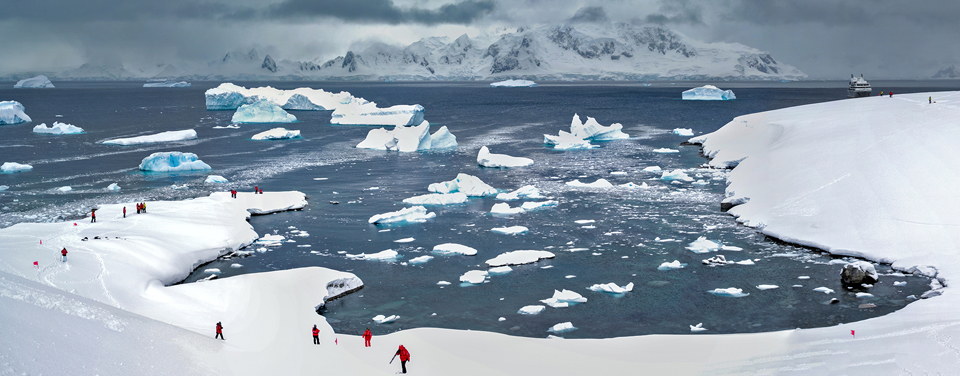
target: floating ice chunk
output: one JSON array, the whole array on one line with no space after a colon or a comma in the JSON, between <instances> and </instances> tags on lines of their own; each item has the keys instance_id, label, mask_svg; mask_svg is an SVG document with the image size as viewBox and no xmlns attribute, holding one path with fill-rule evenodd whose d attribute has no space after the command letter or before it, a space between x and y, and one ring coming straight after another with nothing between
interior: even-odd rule
<instances>
[{"instance_id":1,"label":"floating ice chunk","mask_svg":"<svg viewBox=\"0 0 960 376\"><path fill-rule=\"evenodd\" d=\"M399 240L394 240L395 243L407 243L415 241L415 238L411 237L407 237L409 238L397 239Z\"/></svg>"},{"instance_id":2,"label":"floating ice chunk","mask_svg":"<svg viewBox=\"0 0 960 376\"><path fill-rule=\"evenodd\" d=\"M271 87L249 88L241 87L231 83L222 83L218 87L210 89L205 92L206 109L211 110L235 110L243 104L249 104L261 99L268 99L275 104L281 106L285 109L298 110L333 110L339 103L352 101L353 97L348 92L333 93L324 91L319 89L299 88L292 90L279 90Z\"/></svg>"},{"instance_id":3,"label":"floating ice chunk","mask_svg":"<svg viewBox=\"0 0 960 376\"><path fill-rule=\"evenodd\" d=\"M570 133L579 138L589 140L598 141L602 141L622 139L626 139L630 136L622 132L622 124L616 123L606 127L601 125L592 117L588 117L586 122L581 123L579 116L575 114L572 120Z\"/></svg>"},{"instance_id":4,"label":"floating ice chunk","mask_svg":"<svg viewBox=\"0 0 960 376\"><path fill-rule=\"evenodd\" d=\"M204 273L211 274L221 274L221 270L217 268L210 268L204 270Z\"/></svg>"},{"instance_id":5,"label":"floating ice chunk","mask_svg":"<svg viewBox=\"0 0 960 376\"><path fill-rule=\"evenodd\" d=\"M674 135L690 137L694 135L693 130L688 128L676 128L672 131Z\"/></svg>"},{"instance_id":6,"label":"floating ice chunk","mask_svg":"<svg viewBox=\"0 0 960 376\"><path fill-rule=\"evenodd\" d=\"M906 286L907 284L907 282L905 281L896 281L892 283L894 284L892 285L897 286Z\"/></svg>"},{"instance_id":7,"label":"floating ice chunk","mask_svg":"<svg viewBox=\"0 0 960 376\"><path fill-rule=\"evenodd\" d=\"M431 135L431 149L435 150L446 149L453 149L459 147L455 136L450 132L446 126L443 126Z\"/></svg>"},{"instance_id":8,"label":"floating ice chunk","mask_svg":"<svg viewBox=\"0 0 960 376\"><path fill-rule=\"evenodd\" d=\"M485 167L495 168L499 168L522 167L531 165L535 162L531 159L522 157L515 157L503 154L496 154L490 153L489 149L485 146L483 146L478 153L477 160L478 165Z\"/></svg>"},{"instance_id":9,"label":"floating ice chunk","mask_svg":"<svg viewBox=\"0 0 960 376\"><path fill-rule=\"evenodd\" d=\"M744 265L746 266L755 265L755 263L753 260L747 259L745 260L737 261L736 264L739 265Z\"/></svg>"},{"instance_id":10,"label":"floating ice chunk","mask_svg":"<svg viewBox=\"0 0 960 376\"><path fill-rule=\"evenodd\" d=\"M532 81L519 79L510 79L512 80L507 80L495 82L490 84L491 87L537 87L536 83Z\"/></svg>"},{"instance_id":11,"label":"floating ice chunk","mask_svg":"<svg viewBox=\"0 0 960 376\"><path fill-rule=\"evenodd\" d=\"M268 234L258 239L255 244L263 246L273 247L282 245L283 240L285 240L285 236L274 234Z\"/></svg>"},{"instance_id":12,"label":"floating ice chunk","mask_svg":"<svg viewBox=\"0 0 960 376\"><path fill-rule=\"evenodd\" d=\"M250 138L253 140L277 140L290 139L301 138L299 130L288 130L282 127L278 127L270 130L255 134Z\"/></svg>"},{"instance_id":13,"label":"floating ice chunk","mask_svg":"<svg viewBox=\"0 0 960 376\"><path fill-rule=\"evenodd\" d=\"M721 250L726 251L742 251L742 248L740 247L725 245L724 244L721 248Z\"/></svg>"},{"instance_id":14,"label":"floating ice chunk","mask_svg":"<svg viewBox=\"0 0 960 376\"><path fill-rule=\"evenodd\" d=\"M204 182L207 183L228 183L229 181L225 178L219 175L208 175Z\"/></svg>"},{"instance_id":15,"label":"floating ice chunk","mask_svg":"<svg viewBox=\"0 0 960 376\"><path fill-rule=\"evenodd\" d=\"M586 224L595 223L596 221L597 220L587 219L585 220L575 220L574 223L579 224Z\"/></svg>"},{"instance_id":16,"label":"floating ice chunk","mask_svg":"<svg viewBox=\"0 0 960 376\"><path fill-rule=\"evenodd\" d=\"M521 198L534 199L543 198L543 197L539 189L532 185L527 185L510 192L501 193L497 194L496 199L506 201L513 201L517 200Z\"/></svg>"},{"instance_id":17,"label":"floating ice chunk","mask_svg":"<svg viewBox=\"0 0 960 376\"><path fill-rule=\"evenodd\" d=\"M605 284L595 284L587 288L590 290L597 292L603 292L613 294L623 294L632 291L635 284L631 282L624 286L619 286L612 282Z\"/></svg>"},{"instance_id":18,"label":"floating ice chunk","mask_svg":"<svg viewBox=\"0 0 960 376\"><path fill-rule=\"evenodd\" d=\"M594 188L609 188L614 186L610 182L605 179L600 178L596 181L592 183L583 183L578 180L574 180L565 184L573 187Z\"/></svg>"},{"instance_id":19,"label":"floating ice chunk","mask_svg":"<svg viewBox=\"0 0 960 376\"><path fill-rule=\"evenodd\" d=\"M696 240L688 245L687 249L695 253L700 254L717 251L722 247L719 243L706 239L706 237L701 236Z\"/></svg>"},{"instance_id":20,"label":"floating ice chunk","mask_svg":"<svg viewBox=\"0 0 960 376\"><path fill-rule=\"evenodd\" d=\"M563 322L565 323L560 323L556 324L547 330L548 332L557 333L562 333L578 329L570 322Z\"/></svg>"},{"instance_id":21,"label":"floating ice chunk","mask_svg":"<svg viewBox=\"0 0 960 376\"><path fill-rule=\"evenodd\" d=\"M489 231L496 233L508 235L512 235L524 233L528 232L528 228L523 226L511 226L509 227L503 227L493 228Z\"/></svg>"},{"instance_id":22,"label":"floating ice chunk","mask_svg":"<svg viewBox=\"0 0 960 376\"><path fill-rule=\"evenodd\" d=\"M492 259L487 260L485 263L492 267L508 265L519 265L537 262L541 259L548 259L556 257L553 253L547 251L531 250L517 250L503 253Z\"/></svg>"},{"instance_id":23,"label":"floating ice chunk","mask_svg":"<svg viewBox=\"0 0 960 376\"><path fill-rule=\"evenodd\" d=\"M436 214L432 212L428 213L425 207L421 206L416 206L407 208L398 211L375 215L367 221L372 224L383 224L407 222L408 223L421 223L429 219L436 217Z\"/></svg>"},{"instance_id":24,"label":"floating ice chunk","mask_svg":"<svg viewBox=\"0 0 960 376\"><path fill-rule=\"evenodd\" d=\"M693 182L692 185L699 186L704 186L709 185L709 182L708 182L704 180L700 179Z\"/></svg>"},{"instance_id":25,"label":"floating ice chunk","mask_svg":"<svg viewBox=\"0 0 960 376\"><path fill-rule=\"evenodd\" d=\"M505 203L498 203L493 205L490 212L491 214L508 215L519 214L525 211L520 207L511 208L509 204Z\"/></svg>"},{"instance_id":26,"label":"floating ice chunk","mask_svg":"<svg viewBox=\"0 0 960 376\"><path fill-rule=\"evenodd\" d=\"M110 183L112 184L108 185L106 189L110 191L118 191L122 188L116 183Z\"/></svg>"},{"instance_id":27,"label":"floating ice chunk","mask_svg":"<svg viewBox=\"0 0 960 376\"><path fill-rule=\"evenodd\" d=\"M461 192L470 197L482 197L497 194L498 190L487 184L478 178L471 175L460 173L454 180L443 182L430 184L427 191L438 193L448 193Z\"/></svg>"},{"instance_id":28,"label":"floating ice chunk","mask_svg":"<svg viewBox=\"0 0 960 376\"><path fill-rule=\"evenodd\" d=\"M822 293L829 294L834 292L834 290L826 287L825 287L817 287L819 288L814 288L813 291L824 292Z\"/></svg>"},{"instance_id":29,"label":"floating ice chunk","mask_svg":"<svg viewBox=\"0 0 960 376\"><path fill-rule=\"evenodd\" d=\"M666 154L675 153L679 153L679 150L675 149L665 148L658 148L651 151L655 153Z\"/></svg>"},{"instance_id":30,"label":"floating ice chunk","mask_svg":"<svg viewBox=\"0 0 960 376\"><path fill-rule=\"evenodd\" d=\"M624 171L613 171L609 173L612 175L621 176L629 175L628 174L628 173Z\"/></svg>"},{"instance_id":31,"label":"floating ice chunk","mask_svg":"<svg viewBox=\"0 0 960 376\"><path fill-rule=\"evenodd\" d=\"M584 303L588 299L573 291L565 289L561 291L555 290L552 298L545 299L540 301L554 308L562 308L567 307L571 304Z\"/></svg>"},{"instance_id":32,"label":"floating ice chunk","mask_svg":"<svg viewBox=\"0 0 960 376\"><path fill-rule=\"evenodd\" d=\"M683 268L688 264L682 263L681 263L677 260L672 261L674 262L664 262L656 269L661 270L673 270Z\"/></svg>"},{"instance_id":33,"label":"floating ice chunk","mask_svg":"<svg viewBox=\"0 0 960 376\"><path fill-rule=\"evenodd\" d=\"M63 192L67 192L72 190L72 187L70 186L62 186L58 188L57 189L57 190Z\"/></svg>"},{"instance_id":34,"label":"floating ice chunk","mask_svg":"<svg viewBox=\"0 0 960 376\"><path fill-rule=\"evenodd\" d=\"M724 289L719 288L712 290L708 291L708 292L717 296L730 297L741 297L748 296L750 293L743 293L742 289L733 287Z\"/></svg>"},{"instance_id":35,"label":"floating ice chunk","mask_svg":"<svg viewBox=\"0 0 960 376\"><path fill-rule=\"evenodd\" d=\"M239 107L231 119L232 123L291 123L297 120L295 116L288 113L279 106L264 99L262 99L250 104L244 104Z\"/></svg>"},{"instance_id":36,"label":"floating ice chunk","mask_svg":"<svg viewBox=\"0 0 960 376\"><path fill-rule=\"evenodd\" d=\"M499 267L490 268L487 272L491 275L501 275L506 274L512 272L513 269L509 266L501 266Z\"/></svg>"},{"instance_id":37,"label":"floating ice chunk","mask_svg":"<svg viewBox=\"0 0 960 376\"><path fill-rule=\"evenodd\" d=\"M191 83L184 81L164 81L162 82L154 82L146 83L142 86L145 88L182 88L191 87Z\"/></svg>"},{"instance_id":38,"label":"floating ice chunk","mask_svg":"<svg viewBox=\"0 0 960 376\"><path fill-rule=\"evenodd\" d=\"M506 318L504 317L499 317L498 320L498 322L506 321Z\"/></svg>"},{"instance_id":39,"label":"floating ice chunk","mask_svg":"<svg viewBox=\"0 0 960 376\"><path fill-rule=\"evenodd\" d=\"M660 172L662 171L660 167L658 166L649 166L645 168L644 167L643 171L648 172Z\"/></svg>"},{"instance_id":40,"label":"floating ice chunk","mask_svg":"<svg viewBox=\"0 0 960 376\"><path fill-rule=\"evenodd\" d=\"M548 207L557 206L558 202L554 200L547 200L549 201L533 202L524 202L519 208L525 211L531 211Z\"/></svg>"},{"instance_id":41,"label":"floating ice chunk","mask_svg":"<svg viewBox=\"0 0 960 376\"><path fill-rule=\"evenodd\" d=\"M418 104L412 105L397 105L386 108L379 108L375 102L368 101L362 98L358 98L351 97L345 99L349 102L343 103L339 103L334 111L331 115L331 124L352 125L402 125L406 126L420 124L424 119L424 107Z\"/></svg>"},{"instance_id":42,"label":"floating ice chunk","mask_svg":"<svg viewBox=\"0 0 960 376\"><path fill-rule=\"evenodd\" d=\"M186 184L180 185L174 184L170 186L172 187L171 188L175 190L184 190L189 189L189 186Z\"/></svg>"},{"instance_id":43,"label":"floating ice chunk","mask_svg":"<svg viewBox=\"0 0 960 376\"><path fill-rule=\"evenodd\" d=\"M34 77L20 80L14 85L14 88L53 88L55 87L46 75L39 75Z\"/></svg>"},{"instance_id":44,"label":"floating ice chunk","mask_svg":"<svg viewBox=\"0 0 960 376\"><path fill-rule=\"evenodd\" d=\"M442 281L442 280L437 282L437 285L443 286L450 285L451 283L447 281Z\"/></svg>"},{"instance_id":45,"label":"floating ice chunk","mask_svg":"<svg viewBox=\"0 0 960 376\"><path fill-rule=\"evenodd\" d=\"M690 328L691 332L695 332L693 333L706 331L709 330L703 327L702 328L702 323L698 323L696 326L692 325L690 325Z\"/></svg>"},{"instance_id":46,"label":"floating ice chunk","mask_svg":"<svg viewBox=\"0 0 960 376\"><path fill-rule=\"evenodd\" d=\"M431 149L432 145L431 135L429 134L430 126L427 121L423 121L419 125L411 126L396 125L393 130L387 130L384 128L374 129L368 132L367 138L355 147L359 148L382 150L387 150L403 152L412 152Z\"/></svg>"},{"instance_id":47,"label":"floating ice chunk","mask_svg":"<svg viewBox=\"0 0 960 376\"><path fill-rule=\"evenodd\" d=\"M477 250L473 248L459 244L453 243L445 243L434 246L433 253L440 255L446 256L453 255L459 255L472 256L477 254Z\"/></svg>"},{"instance_id":48,"label":"floating ice chunk","mask_svg":"<svg viewBox=\"0 0 960 376\"><path fill-rule=\"evenodd\" d=\"M629 189L646 189L651 187L645 182L644 182L640 185L638 185L632 182L622 184L618 187Z\"/></svg>"},{"instance_id":49,"label":"floating ice chunk","mask_svg":"<svg viewBox=\"0 0 960 376\"><path fill-rule=\"evenodd\" d=\"M701 261L705 265L715 266L720 265L720 266L725 265L729 263L725 258L723 255L718 255Z\"/></svg>"},{"instance_id":50,"label":"floating ice chunk","mask_svg":"<svg viewBox=\"0 0 960 376\"><path fill-rule=\"evenodd\" d=\"M420 256L409 260L408 263L411 265L416 265L425 263L433 259L435 257L427 255L423 255L425 256Z\"/></svg>"},{"instance_id":51,"label":"floating ice chunk","mask_svg":"<svg viewBox=\"0 0 960 376\"><path fill-rule=\"evenodd\" d=\"M5 173L13 173L29 171L33 169L32 165L16 163L17 162L4 162L0 167L0 172Z\"/></svg>"},{"instance_id":52,"label":"floating ice chunk","mask_svg":"<svg viewBox=\"0 0 960 376\"><path fill-rule=\"evenodd\" d=\"M2 101L0 104L0 125L9 124L17 124L25 122L31 122L32 120L29 116L24 113L25 109L22 104L16 101Z\"/></svg>"},{"instance_id":53,"label":"floating ice chunk","mask_svg":"<svg viewBox=\"0 0 960 376\"><path fill-rule=\"evenodd\" d=\"M488 271L478 270L471 270L460 276L459 281L472 284L480 284L484 282L488 275Z\"/></svg>"},{"instance_id":54,"label":"floating ice chunk","mask_svg":"<svg viewBox=\"0 0 960 376\"><path fill-rule=\"evenodd\" d=\"M210 170L211 167L198 158L196 154L191 153L173 152L157 152L143 159L139 167L140 171L161 172L192 171L193 170Z\"/></svg>"},{"instance_id":55,"label":"floating ice chunk","mask_svg":"<svg viewBox=\"0 0 960 376\"><path fill-rule=\"evenodd\" d=\"M542 312L546 307L542 305L528 305L519 309L517 313L525 315L536 315Z\"/></svg>"},{"instance_id":56,"label":"floating ice chunk","mask_svg":"<svg viewBox=\"0 0 960 376\"><path fill-rule=\"evenodd\" d=\"M780 286L774 285L773 285L762 284L755 287L760 290L776 289Z\"/></svg>"},{"instance_id":57,"label":"floating ice chunk","mask_svg":"<svg viewBox=\"0 0 960 376\"><path fill-rule=\"evenodd\" d=\"M400 258L400 256L397 251L389 249L383 251L371 254L362 253L360 254L345 254L345 258L356 260L386 261L394 261Z\"/></svg>"},{"instance_id":58,"label":"floating ice chunk","mask_svg":"<svg viewBox=\"0 0 960 376\"><path fill-rule=\"evenodd\" d=\"M695 180L688 175L682 170L678 170L668 171L663 171L660 179L666 181L675 181L673 180L691 182Z\"/></svg>"},{"instance_id":59,"label":"floating ice chunk","mask_svg":"<svg viewBox=\"0 0 960 376\"><path fill-rule=\"evenodd\" d=\"M858 292L854 295L858 298L863 298L874 297L874 295L869 293L863 292Z\"/></svg>"},{"instance_id":60,"label":"floating ice chunk","mask_svg":"<svg viewBox=\"0 0 960 376\"><path fill-rule=\"evenodd\" d=\"M401 317L397 315L386 316L382 315L377 315L372 318L372 320L378 324L384 324L389 323L395 321Z\"/></svg>"},{"instance_id":61,"label":"floating ice chunk","mask_svg":"<svg viewBox=\"0 0 960 376\"><path fill-rule=\"evenodd\" d=\"M230 125L222 126L215 126L211 128L215 129L240 129L240 126L236 124L228 124Z\"/></svg>"},{"instance_id":62,"label":"floating ice chunk","mask_svg":"<svg viewBox=\"0 0 960 376\"><path fill-rule=\"evenodd\" d=\"M229 266L232 268L242 268L243 265L238 263L234 263Z\"/></svg>"},{"instance_id":63,"label":"floating ice chunk","mask_svg":"<svg viewBox=\"0 0 960 376\"><path fill-rule=\"evenodd\" d=\"M798 276L797 279L804 280L808 280L811 278L808 276Z\"/></svg>"},{"instance_id":64,"label":"floating ice chunk","mask_svg":"<svg viewBox=\"0 0 960 376\"><path fill-rule=\"evenodd\" d=\"M590 143L590 141L561 130L557 136L555 136L544 134L544 144L553 145L555 150L574 150L595 148L600 147Z\"/></svg>"},{"instance_id":65,"label":"floating ice chunk","mask_svg":"<svg viewBox=\"0 0 960 376\"><path fill-rule=\"evenodd\" d=\"M691 89L682 92L682 100L733 100L737 98L732 90L722 90L712 85L704 85L704 86Z\"/></svg>"},{"instance_id":66,"label":"floating ice chunk","mask_svg":"<svg viewBox=\"0 0 960 376\"><path fill-rule=\"evenodd\" d=\"M153 143L181 141L196 139L197 135L196 131L192 129L187 130L162 132L156 134L133 137L129 138L120 138L103 141L103 144L124 146Z\"/></svg>"},{"instance_id":67,"label":"floating ice chunk","mask_svg":"<svg viewBox=\"0 0 960 376\"><path fill-rule=\"evenodd\" d=\"M85 132L82 128L69 124L58 122L54 122L52 127L47 127L45 123L38 125L33 128L33 133L52 134L60 135L71 134L80 134Z\"/></svg>"},{"instance_id":68,"label":"floating ice chunk","mask_svg":"<svg viewBox=\"0 0 960 376\"><path fill-rule=\"evenodd\" d=\"M9 189L9 186L4 185L0 185L0 191L5 191Z\"/></svg>"}]
</instances>

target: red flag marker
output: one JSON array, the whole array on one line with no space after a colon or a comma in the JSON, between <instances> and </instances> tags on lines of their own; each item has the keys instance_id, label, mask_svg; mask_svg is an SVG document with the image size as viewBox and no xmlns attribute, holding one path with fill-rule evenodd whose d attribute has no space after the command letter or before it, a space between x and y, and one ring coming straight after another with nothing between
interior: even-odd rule
<instances>
[{"instance_id":1,"label":"red flag marker","mask_svg":"<svg viewBox=\"0 0 960 376\"><path fill-rule=\"evenodd\" d=\"M38 261L34 261L33 265L36 267L40 266L38 265Z\"/></svg>"},{"instance_id":2,"label":"red flag marker","mask_svg":"<svg viewBox=\"0 0 960 376\"><path fill-rule=\"evenodd\" d=\"M42 240L41 238L40 243L42 246Z\"/></svg>"},{"instance_id":3,"label":"red flag marker","mask_svg":"<svg viewBox=\"0 0 960 376\"><path fill-rule=\"evenodd\" d=\"M851 330L851 335L854 336L855 336L855 330Z\"/></svg>"},{"instance_id":4,"label":"red flag marker","mask_svg":"<svg viewBox=\"0 0 960 376\"><path fill-rule=\"evenodd\" d=\"M339 339L335 338L335 345L338 345L338 340Z\"/></svg>"}]
</instances>

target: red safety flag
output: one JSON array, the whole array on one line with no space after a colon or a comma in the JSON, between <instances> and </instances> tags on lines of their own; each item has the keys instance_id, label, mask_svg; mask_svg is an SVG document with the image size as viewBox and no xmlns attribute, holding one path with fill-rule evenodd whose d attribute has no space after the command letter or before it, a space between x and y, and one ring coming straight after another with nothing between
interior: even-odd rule
<instances>
[{"instance_id":1,"label":"red safety flag","mask_svg":"<svg viewBox=\"0 0 960 376\"><path fill-rule=\"evenodd\" d=\"M40 243L42 246L42 240L41 238Z\"/></svg>"},{"instance_id":2,"label":"red safety flag","mask_svg":"<svg viewBox=\"0 0 960 376\"><path fill-rule=\"evenodd\" d=\"M851 330L851 335L854 336L855 336L855 330Z\"/></svg>"},{"instance_id":3,"label":"red safety flag","mask_svg":"<svg viewBox=\"0 0 960 376\"><path fill-rule=\"evenodd\" d=\"M335 345L338 345L338 340L339 339L335 338Z\"/></svg>"},{"instance_id":4,"label":"red safety flag","mask_svg":"<svg viewBox=\"0 0 960 376\"><path fill-rule=\"evenodd\" d=\"M38 266L38 261L34 261L33 265L36 266Z\"/></svg>"}]
</instances>

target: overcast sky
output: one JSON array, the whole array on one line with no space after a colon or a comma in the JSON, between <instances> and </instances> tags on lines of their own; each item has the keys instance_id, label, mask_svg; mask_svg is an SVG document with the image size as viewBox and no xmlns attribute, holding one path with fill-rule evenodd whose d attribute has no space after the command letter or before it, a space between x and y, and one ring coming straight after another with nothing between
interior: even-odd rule
<instances>
[{"instance_id":1,"label":"overcast sky","mask_svg":"<svg viewBox=\"0 0 960 376\"><path fill-rule=\"evenodd\" d=\"M932 76L941 66L959 62L960 1L950 0L901 1L897 0L782 0L718 0L704 1L670 0L631 1L511 0L48 0L6 0L0 15L0 46L4 56L0 61L0 75L23 72L58 71L86 63L137 66L161 63L206 62L221 58L226 52L254 48L277 59L324 60L344 54L351 46L373 41L404 45L428 36L457 36L466 32L472 36L497 28L566 23L574 19L591 22L630 22L638 24L661 25L706 42L735 42L768 51L779 61L795 66L814 78L841 79L852 73L862 73L871 78L919 78Z\"/></svg>"}]
</instances>

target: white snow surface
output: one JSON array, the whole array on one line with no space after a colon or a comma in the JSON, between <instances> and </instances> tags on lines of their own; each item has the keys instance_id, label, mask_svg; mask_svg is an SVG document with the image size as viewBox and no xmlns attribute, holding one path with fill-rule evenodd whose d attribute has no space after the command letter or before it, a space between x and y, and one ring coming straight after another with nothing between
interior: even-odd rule
<instances>
[{"instance_id":1,"label":"white snow surface","mask_svg":"<svg viewBox=\"0 0 960 376\"><path fill-rule=\"evenodd\" d=\"M69 124L58 122L54 122L52 127L48 127L44 122L38 125L33 128L33 133L52 134L62 135L67 134L80 134L84 132L82 128Z\"/></svg>"},{"instance_id":2,"label":"white snow surface","mask_svg":"<svg viewBox=\"0 0 960 376\"><path fill-rule=\"evenodd\" d=\"M0 173L13 173L24 172L32 170L34 166L27 164L22 164L14 162L4 162L0 167Z\"/></svg>"},{"instance_id":3,"label":"white snow surface","mask_svg":"<svg viewBox=\"0 0 960 376\"><path fill-rule=\"evenodd\" d=\"M468 198L467 195L461 192L457 192L453 193L434 193L416 196L404 199L402 203L414 205L446 205L461 204L467 202Z\"/></svg>"},{"instance_id":4,"label":"white snow surface","mask_svg":"<svg viewBox=\"0 0 960 376\"><path fill-rule=\"evenodd\" d=\"M552 252L536 250L518 250L503 253L485 262L488 266L493 267L512 265L519 265L533 263L543 259L548 259L556 257Z\"/></svg>"},{"instance_id":5,"label":"white snow surface","mask_svg":"<svg viewBox=\"0 0 960 376\"><path fill-rule=\"evenodd\" d=\"M495 82L490 84L491 87L537 87L537 84L534 82L529 80L515 79L510 79L512 80L507 80Z\"/></svg>"},{"instance_id":6,"label":"white snow surface","mask_svg":"<svg viewBox=\"0 0 960 376\"><path fill-rule=\"evenodd\" d=\"M704 85L704 86L691 89L682 92L682 100L734 100L736 97L732 90L722 90L712 85Z\"/></svg>"},{"instance_id":7,"label":"white snow surface","mask_svg":"<svg viewBox=\"0 0 960 376\"><path fill-rule=\"evenodd\" d=\"M450 133L445 125L431 136L429 122L423 120L419 125L413 126L396 125L393 130L381 128L371 130L363 141L355 147L379 150L387 150L403 152L411 152L438 149L457 148L456 137Z\"/></svg>"},{"instance_id":8,"label":"white snow surface","mask_svg":"<svg viewBox=\"0 0 960 376\"><path fill-rule=\"evenodd\" d=\"M14 88L53 88L55 87L46 75L39 75L34 77L19 80L14 86Z\"/></svg>"},{"instance_id":9,"label":"white snow surface","mask_svg":"<svg viewBox=\"0 0 960 376\"><path fill-rule=\"evenodd\" d=\"M427 212L426 208L422 206L415 206L413 207L405 208L398 211L385 213L372 216L367 223L376 224L405 223L421 223L436 216L435 212Z\"/></svg>"},{"instance_id":10,"label":"white snow surface","mask_svg":"<svg viewBox=\"0 0 960 376\"><path fill-rule=\"evenodd\" d=\"M478 165L485 167L498 168L522 167L531 165L535 162L531 159L522 157L516 157L503 154L497 154L491 153L487 147L483 146L478 153L477 160Z\"/></svg>"},{"instance_id":11,"label":"white snow surface","mask_svg":"<svg viewBox=\"0 0 960 376\"><path fill-rule=\"evenodd\" d=\"M191 87L191 83L184 81L164 81L162 82L149 82L144 84L143 87L148 88L182 88Z\"/></svg>"},{"instance_id":12,"label":"white snow surface","mask_svg":"<svg viewBox=\"0 0 960 376\"><path fill-rule=\"evenodd\" d=\"M104 144L125 146L143 144L165 142L169 142L196 139L197 135L196 131L192 129L186 129L188 130L174 131L168 131L155 134L134 137L126 138L120 138L107 140L102 142Z\"/></svg>"},{"instance_id":13,"label":"white snow surface","mask_svg":"<svg viewBox=\"0 0 960 376\"><path fill-rule=\"evenodd\" d=\"M24 113L25 109L23 105L16 101L0 101L0 125L9 124L17 124L25 122L31 122L32 120L29 116Z\"/></svg>"},{"instance_id":14,"label":"white snow surface","mask_svg":"<svg viewBox=\"0 0 960 376\"><path fill-rule=\"evenodd\" d=\"M251 137L252 140L278 140L300 138L300 130L288 130L282 127L278 127L262 132L256 134Z\"/></svg>"},{"instance_id":15,"label":"white snow surface","mask_svg":"<svg viewBox=\"0 0 960 376\"><path fill-rule=\"evenodd\" d=\"M481 197L498 194L498 190L487 184L478 178L471 175L460 173L454 180L437 183L433 183L428 186L428 191L436 193L440 193L444 194L448 193L461 192L470 197Z\"/></svg>"},{"instance_id":16,"label":"white snow surface","mask_svg":"<svg viewBox=\"0 0 960 376\"><path fill-rule=\"evenodd\" d=\"M212 169L211 167L198 158L197 154L178 152L158 152L144 158L139 166L140 171L159 172L172 172L183 171L206 170Z\"/></svg>"},{"instance_id":17,"label":"white snow surface","mask_svg":"<svg viewBox=\"0 0 960 376\"><path fill-rule=\"evenodd\" d=\"M433 253L446 256L453 255L459 255L472 256L477 254L477 250L473 248L464 245L453 243L445 243L434 246Z\"/></svg>"},{"instance_id":18,"label":"white snow surface","mask_svg":"<svg viewBox=\"0 0 960 376\"><path fill-rule=\"evenodd\" d=\"M244 104L239 107L231 118L231 122L236 123L291 123L297 121L295 116L288 113L279 106L267 100L259 100L250 104Z\"/></svg>"}]
</instances>

